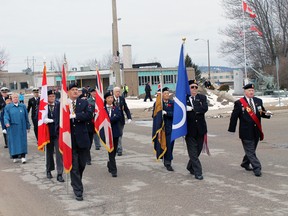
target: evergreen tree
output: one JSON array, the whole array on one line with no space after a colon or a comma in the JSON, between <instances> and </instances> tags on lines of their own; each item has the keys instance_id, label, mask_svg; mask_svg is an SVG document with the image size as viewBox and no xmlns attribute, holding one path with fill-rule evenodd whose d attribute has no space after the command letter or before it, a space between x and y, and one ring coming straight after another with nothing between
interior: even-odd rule
<instances>
[{"instance_id":1,"label":"evergreen tree","mask_svg":"<svg viewBox=\"0 0 288 216\"><path fill-rule=\"evenodd\" d=\"M189 67L190 67L194 68L195 72L195 79L198 81L200 81L201 77L201 71L195 63L193 63L191 57L187 54L186 53L185 60L185 64L186 68Z\"/></svg>"}]
</instances>

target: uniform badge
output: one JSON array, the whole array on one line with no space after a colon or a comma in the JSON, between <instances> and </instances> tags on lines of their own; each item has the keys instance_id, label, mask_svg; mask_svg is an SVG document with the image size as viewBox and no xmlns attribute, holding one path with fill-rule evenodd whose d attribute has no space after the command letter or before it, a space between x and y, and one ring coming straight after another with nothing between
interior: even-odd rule
<instances>
[{"instance_id":1,"label":"uniform badge","mask_svg":"<svg viewBox=\"0 0 288 216\"><path fill-rule=\"evenodd\" d=\"M249 113L251 110L251 108L250 107L246 107L246 111Z\"/></svg>"}]
</instances>

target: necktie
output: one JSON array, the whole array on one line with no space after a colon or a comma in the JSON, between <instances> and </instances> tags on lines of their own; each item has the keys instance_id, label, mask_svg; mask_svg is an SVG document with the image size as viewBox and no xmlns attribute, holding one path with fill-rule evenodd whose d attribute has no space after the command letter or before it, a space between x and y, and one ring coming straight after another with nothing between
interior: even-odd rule
<instances>
[{"instance_id":1,"label":"necktie","mask_svg":"<svg viewBox=\"0 0 288 216\"><path fill-rule=\"evenodd\" d=\"M116 101L116 106L119 106L119 98L117 98Z\"/></svg>"},{"instance_id":2,"label":"necktie","mask_svg":"<svg viewBox=\"0 0 288 216\"><path fill-rule=\"evenodd\" d=\"M111 116L111 106L107 106L108 115Z\"/></svg>"},{"instance_id":3,"label":"necktie","mask_svg":"<svg viewBox=\"0 0 288 216\"><path fill-rule=\"evenodd\" d=\"M255 110L252 102L252 98L250 98L249 101L249 105L253 112L255 113Z\"/></svg>"},{"instance_id":4,"label":"necktie","mask_svg":"<svg viewBox=\"0 0 288 216\"><path fill-rule=\"evenodd\" d=\"M72 103L72 107L73 113L74 115L76 110L76 105L74 100Z\"/></svg>"},{"instance_id":5,"label":"necktie","mask_svg":"<svg viewBox=\"0 0 288 216\"><path fill-rule=\"evenodd\" d=\"M52 119L53 117L54 105L49 105L49 108Z\"/></svg>"}]
</instances>

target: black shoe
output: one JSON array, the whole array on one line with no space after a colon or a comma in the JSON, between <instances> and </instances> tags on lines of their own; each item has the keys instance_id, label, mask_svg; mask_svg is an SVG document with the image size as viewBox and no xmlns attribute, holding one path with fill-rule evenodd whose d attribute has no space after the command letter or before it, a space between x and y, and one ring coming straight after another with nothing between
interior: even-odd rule
<instances>
[{"instance_id":1,"label":"black shoe","mask_svg":"<svg viewBox=\"0 0 288 216\"><path fill-rule=\"evenodd\" d=\"M100 147L97 147L94 149L99 150L100 150Z\"/></svg>"},{"instance_id":2,"label":"black shoe","mask_svg":"<svg viewBox=\"0 0 288 216\"><path fill-rule=\"evenodd\" d=\"M80 196L76 196L75 199L78 201L83 201L83 196L81 194Z\"/></svg>"},{"instance_id":3,"label":"black shoe","mask_svg":"<svg viewBox=\"0 0 288 216\"><path fill-rule=\"evenodd\" d=\"M254 173L256 177L261 177L262 175L261 171L257 172Z\"/></svg>"},{"instance_id":4,"label":"black shoe","mask_svg":"<svg viewBox=\"0 0 288 216\"><path fill-rule=\"evenodd\" d=\"M87 165L91 165L91 161L87 161L86 163Z\"/></svg>"},{"instance_id":5,"label":"black shoe","mask_svg":"<svg viewBox=\"0 0 288 216\"><path fill-rule=\"evenodd\" d=\"M118 154L118 156L122 156L122 152L118 152L117 156Z\"/></svg>"},{"instance_id":6,"label":"black shoe","mask_svg":"<svg viewBox=\"0 0 288 216\"><path fill-rule=\"evenodd\" d=\"M61 174L58 174L57 177L57 181L61 182L65 182L65 181Z\"/></svg>"},{"instance_id":7,"label":"black shoe","mask_svg":"<svg viewBox=\"0 0 288 216\"><path fill-rule=\"evenodd\" d=\"M199 180L203 180L204 179L202 175L195 175L195 179Z\"/></svg>"},{"instance_id":8,"label":"black shoe","mask_svg":"<svg viewBox=\"0 0 288 216\"><path fill-rule=\"evenodd\" d=\"M186 168L190 173L192 175L194 175L194 170Z\"/></svg>"},{"instance_id":9,"label":"black shoe","mask_svg":"<svg viewBox=\"0 0 288 216\"><path fill-rule=\"evenodd\" d=\"M49 179L53 178L53 177L50 171L47 171L47 178Z\"/></svg>"},{"instance_id":10,"label":"black shoe","mask_svg":"<svg viewBox=\"0 0 288 216\"><path fill-rule=\"evenodd\" d=\"M174 170L171 165L166 165L166 169L169 171L174 171Z\"/></svg>"},{"instance_id":11,"label":"black shoe","mask_svg":"<svg viewBox=\"0 0 288 216\"><path fill-rule=\"evenodd\" d=\"M4 148L8 148L7 144L6 146L5 144Z\"/></svg>"},{"instance_id":12,"label":"black shoe","mask_svg":"<svg viewBox=\"0 0 288 216\"><path fill-rule=\"evenodd\" d=\"M112 177L117 177L117 173L112 173Z\"/></svg>"},{"instance_id":13,"label":"black shoe","mask_svg":"<svg viewBox=\"0 0 288 216\"><path fill-rule=\"evenodd\" d=\"M245 165L241 164L241 167L245 169L247 171L252 171L253 170L249 165Z\"/></svg>"},{"instance_id":14,"label":"black shoe","mask_svg":"<svg viewBox=\"0 0 288 216\"><path fill-rule=\"evenodd\" d=\"M108 172L111 173L111 171L109 165L109 160L107 163Z\"/></svg>"}]
</instances>

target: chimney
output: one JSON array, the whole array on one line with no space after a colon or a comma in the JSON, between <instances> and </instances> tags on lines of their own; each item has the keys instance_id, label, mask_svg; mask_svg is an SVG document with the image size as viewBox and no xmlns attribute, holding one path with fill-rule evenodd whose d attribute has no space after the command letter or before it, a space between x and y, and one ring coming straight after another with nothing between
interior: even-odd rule
<instances>
[{"instance_id":1,"label":"chimney","mask_svg":"<svg viewBox=\"0 0 288 216\"><path fill-rule=\"evenodd\" d=\"M123 53L123 68L132 68L132 56L131 45L129 44L124 44L126 45L122 45Z\"/></svg>"}]
</instances>

